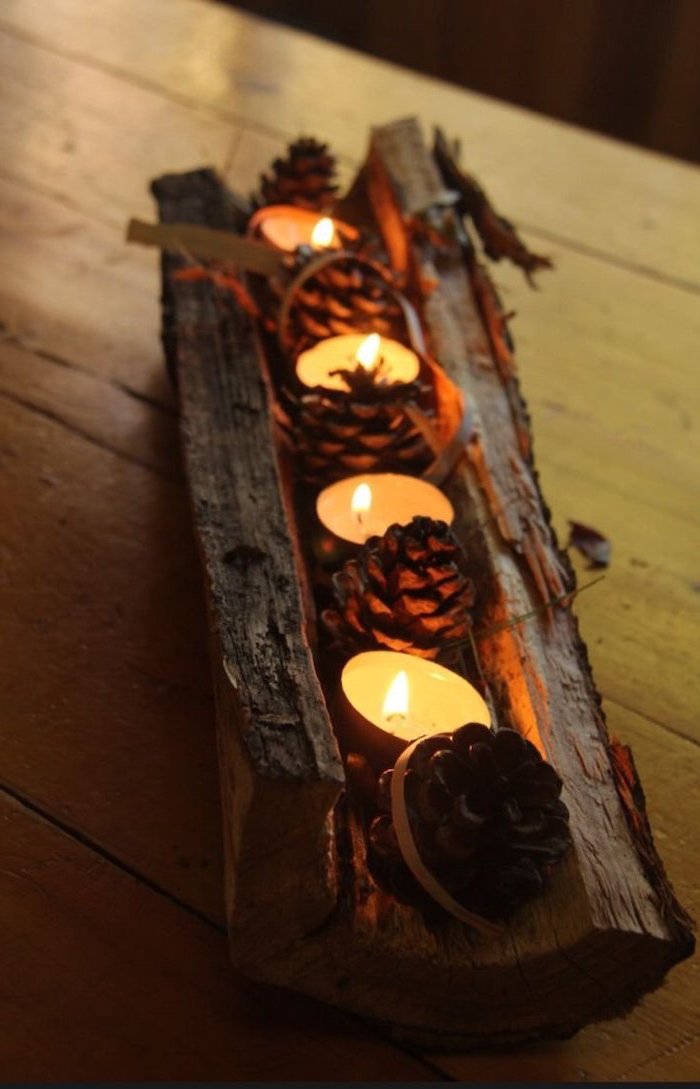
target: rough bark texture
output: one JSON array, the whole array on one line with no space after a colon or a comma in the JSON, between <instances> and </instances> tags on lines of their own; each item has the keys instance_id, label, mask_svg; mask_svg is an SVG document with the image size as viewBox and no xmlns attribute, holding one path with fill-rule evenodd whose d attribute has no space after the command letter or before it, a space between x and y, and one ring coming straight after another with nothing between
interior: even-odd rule
<instances>
[{"instance_id":1,"label":"rough bark texture","mask_svg":"<svg viewBox=\"0 0 700 1089\"><path fill-rule=\"evenodd\" d=\"M611 747L583 645L571 610L560 608L480 642L480 652L498 720L512 725L538 745L561 774L572 819L573 851L555 874L546 895L520 911L502 938L484 940L454 920L429 930L418 913L394 904L369 880L360 823L342 789L342 769L309 645L315 641L315 618L305 594L306 580L285 467L271 433L272 397L250 321L231 298L210 283L173 280L180 259L164 258L165 347L179 384L185 458L211 606L227 854L227 891L234 958L250 975L301 990L382 1022L397 1036L440 1047L501 1046L540 1036L564 1037L591 1021L625 1012L693 948L689 921L673 896L652 842L639 783L626 749ZM358 182L385 234L387 248L423 313L435 356L477 409L477 432L445 489L457 510L455 532L467 544L488 602L480 618L484 627L519 615L573 586L573 573L555 541L530 460L529 429L510 353L506 362L494 294L465 237L459 240L451 209L430 211L430 224L446 241L437 257L426 233L413 230L412 218L443 193L439 174L412 121L374 131L369 161ZM155 187L163 218L237 228L237 215L212 173L162 178ZM418 286L429 281L437 286L425 300Z\"/></svg>"},{"instance_id":2,"label":"rough bark texture","mask_svg":"<svg viewBox=\"0 0 700 1089\"><path fill-rule=\"evenodd\" d=\"M209 593L225 837L228 860L227 902L233 947L241 959L284 946L320 924L335 904L334 874L330 862L332 839L331 810L345 779L306 637L306 619L271 431L270 404L248 317L228 293L209 284L177 280L175 274L185 261L167 254L163 260L165 348L176 374L182 409L181 432L196 526ZM212 172L161 178L154 186L163 220L195 222L235 229L239 217Z\"/></svg>"}]
</instances>

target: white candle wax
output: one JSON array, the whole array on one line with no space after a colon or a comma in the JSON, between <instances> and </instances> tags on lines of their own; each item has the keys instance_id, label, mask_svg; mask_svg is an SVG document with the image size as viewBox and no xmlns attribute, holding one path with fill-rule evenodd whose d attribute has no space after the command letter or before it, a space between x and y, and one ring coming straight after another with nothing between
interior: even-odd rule
<instances>
[{"instance_id":1,"label":"white candle wax","mask_svg":"<svg viewBox=\"0 0 700 1089\"><path fill-rule=\"evenodd\" d=\"M335 222L317 212L291 205L272 205L258 211L251 221L251 228L275 248L292 253L299 245L307 245L320 251L340 248L342 243ZM343 233L356 234L353 228L343 225ZM314 238L314 231L318 232Z\"/></svg>"},{"instance_id":2,"label":"white candle wax","mask_svg":"<svg viewBox=\"0 0 700 1089\"><path fill-rule=\"evenodd\" d=\"M357 357L358 350L370 339L364 335L340 335L327 338L300 354L296 364L297 378L308 387L320 386L329 390L347 391L348 387L342 376L332 373L341 369L352 370L361 365ZM378 381L385 384L410 383L417 378L420 368L420 360L416 353L393 339L380 337L375 358L364 365L369 372L381 362Z\"/></svg>"},{"instance_id":3,"label":"white candle wax","mask_svg":"<svg viewBox=\"0 0 700 1089\"><path fill-rule=\"evenodd\" d=\"M365 719L394 736L410 741L424 735L452 731L472 721L490 727L491 721L487 705L476 689L464 678L437 663L414 656L392 651L370 651L355 655L344 667L341 679L342 689L349 702Z\"/></svg>"},{"instance_id":4,"label":"white candle wax","mask_svg":"<svg viewBox=\"0 0 700 1089\"><path fill-rule=\"evenodd\" d=\"M395 523L406 525L416 516L423 515L452 524L454 513L452 505L439 489L424 480L401 474L382 473L378 474L364 474L343 479L325 488L317 497L316 510L320 521L327 529L338 537L356 544L363 544L370 536L383 534L389 526ZM370 492L370 501L353 510L353 500L361 485L368 485Z\"/></svg>"}]
</instances>

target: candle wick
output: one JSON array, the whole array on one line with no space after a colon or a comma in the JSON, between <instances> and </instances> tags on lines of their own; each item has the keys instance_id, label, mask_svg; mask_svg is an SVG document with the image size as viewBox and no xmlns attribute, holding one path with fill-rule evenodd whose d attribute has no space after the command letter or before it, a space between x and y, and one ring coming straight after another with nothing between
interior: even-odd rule
<instances>
[{"instance_id":1,"label":"candle wick","mask_svg":"<svg viewBox=\"0 0 700 1089\"><path fill-rule=\"evenodd\" d=\"M365 524L364 517L365 512L361 511L357 511L356 514L357 523L361 531L362 537L362 542L364 543L368 540L369 534L368 530Z\"/></svg>"},{"instance_id":2,"label":"candle wick","mask_svg":"<svg viewBox=\"0 0 700 1089\"><path fill-rule=\"evenodd\" d=\"M365 543L369 537L369 530L365 523L365 512L360 510L355 512L356 516L357 524L361 531L362 537L362 542Z\"/></svg>"}]
</instances>

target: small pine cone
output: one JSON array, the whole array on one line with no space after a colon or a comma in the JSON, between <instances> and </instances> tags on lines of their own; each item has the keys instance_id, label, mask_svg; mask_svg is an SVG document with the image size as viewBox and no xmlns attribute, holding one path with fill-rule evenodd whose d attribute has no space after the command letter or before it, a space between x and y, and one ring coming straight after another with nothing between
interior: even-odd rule
<instances>
[{"instance_id":1,"label":"small pine cone","mask_svg":"<svg viewBox=\"0 0 700 1089\"><path fill-rule=\"evenodd\" d=\"M295 293L285 336L295 355L328 336L373 332L396 339L402 339L404 335L404 320L389 283L383 276L361 261L350 257L330 264L308 279Z\"/></svg>"},{"instance_id":2,"label":"small pine cone","mask_svg":"<svg viewBox=\"0 0 700 1089\"><path fill-rule=\"evenodd\" d=\"M334 182L336 167L335 158L329 153L327 145L310 138L302 138L288 146L286 158L278 158L273 162L271 175L261 175L260 185L263 204L292 204L313 210L324 211L333 205L338 187Z\"/></svg>"},{"instance_id":3,"label":"small pine cone","mask_svg":"<svg viewBox=\"0 0 700 1089\"><path fill-rule=\"evenodd\" d=\"M568 810L560 798L562 782L554 768L542 758L536 747L509 728L493 732L483 725L469 724L450 734L433 735L419 743L412 754L404 781L404 795L414 842L424 864L449 894L466 909L487 919L506 919L523 903L543 890L549 870L563 858L571 843ZM424 908L426 892L421 887L412 900L409 891L418 884L402 857L391 816L390 787L393 770L388 770L379 780L378 805L386 811L374 819L369 830L370 868L377 882L395 895L398 887L405 901Z\"/></svg>"},{"instance_id":4,"label":"small pine cone","mask_svg":"<svg viewBox=\"0 0 700 1089\"><path fill-rule=\"evenodd\" d=\"M336 644L353 653L359 650L380 647L409 653L433 660L447 643L467 637L471 622L470 611L475 599L474 583L465 572L466 557L447 523L418 515L406 527L394 523L383 536L370 538L356 557L348 561L333 577L335 608L325 610L321 617Z\"/></svg>"},{"instance_id":5,"label":"small pine cone","mask_svg":"<svg viewBox=\"0 0 700 1089\"><path fill-rule=\"evenodd\" d=\"M350 392L320 389L304 394L297 400L293 436L302 477L309 485L322 486L355 474L379 471L420 474L433 461L434 455L422 432L405 411L406 403L425 402L429 392L420 383L384 384L380 378L371 379L360 365L356 371L343 372Z\"/></svg>"}]
</instances>

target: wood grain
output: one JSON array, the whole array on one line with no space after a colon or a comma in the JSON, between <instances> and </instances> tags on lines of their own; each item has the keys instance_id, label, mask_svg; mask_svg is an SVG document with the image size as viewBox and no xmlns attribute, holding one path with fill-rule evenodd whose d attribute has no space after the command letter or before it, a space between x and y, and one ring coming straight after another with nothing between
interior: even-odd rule
<instances>
[{"instance_id":1,"label":"wood grain","mask_svg":"<svg viewBox=\"0 0 700 1089\"><path fill-rule=\"evenodd\" d=\"M109 450L63 423L1 396L3 483L11 504L4 525L2 603L3 626L2 685L7 697L0 757L0 780L176 896L215 920L221 920L219 812L201 589L183 489ZM149 411L123 395L119 420L126 436ZM91 390L93 422L114 409ZM35 393L28 379L23 398L29 404ZM60 384L51 411L61 412ZM45 364L45 389L55 371Z\"/></svg>"},{"instance_id":2,"label":"wood grain","mask_svg":"<svg viewBox=\"0 0 700 1089\"><path fill-rule=\"evenodd\" d=\"M145 399L169 406L174 404L163 368L158 338L158 300L149 297L146 287L157 273L157 257L145 251L128 252L121 235L47 196L33 193L22 184L0 178L0 228L7 268L0 287L2 333L20 345L50 357L54 361L96 373Z\"/></svg>"},{"instance_id":3,"label":"wood grain","mask_svg":"<svg viewBox=\"0 0 700 1089\"><path fill-rule=\"evenodd\" d=\"M41 194L57 196L64 205L109 226L121 236L127 216L148 215L152 208L142 178L211 161L224 166L237 146L242 129L194 104L180 104L157 92L90 65L80 65L45 48L0 31L0 63L2 70L0 134L5 152L2 173Z\"/></svg>"}]
</instances>

